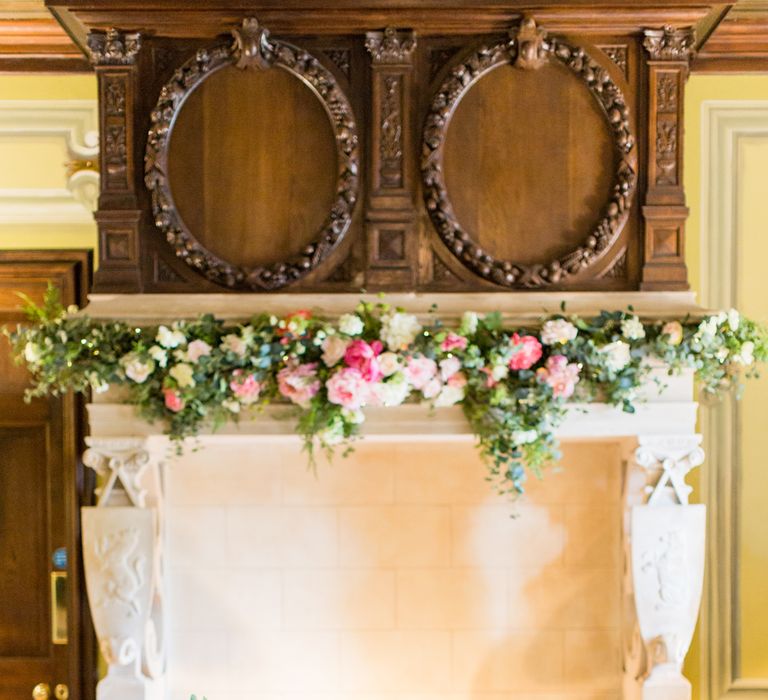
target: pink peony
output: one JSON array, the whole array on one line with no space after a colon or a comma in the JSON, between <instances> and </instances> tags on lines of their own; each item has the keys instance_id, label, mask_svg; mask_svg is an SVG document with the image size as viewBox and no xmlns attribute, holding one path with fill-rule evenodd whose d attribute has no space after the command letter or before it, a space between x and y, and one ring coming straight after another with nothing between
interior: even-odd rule
<instances>
[{"instance_id":1,"label":"pink peony","mask_svg":"<svg viewBox=\"0 0 768 700\"><path fill-rule=\"evenodd\" d=\"M299 406L306 407L311 399L318 393L321 383L316 374L317 363L298 364L292 363L278 372L278 389L281 394Z\"/></svg>"},{"instance_id":2,"label":"pink peony","mask_svg":"<svg viewBox=\"0 0 768 700\"><path fill-rule=\"evenodd\" d=\"M449 387L460 388L465 387L467 383L466 375L462 372L457 372L449 377L446 383Z\"/></svg>"},{"instance_id":3,"label":"pink peony","mask_svg":"<svg viewBox=\"0 0 768 700\"><path fill-rule=\"evenodd\" d=\"M240 401L245 404L250 404L256 401L259 397L262 386L254 374L250 374L246 375L243 370L238 369L233 372L233 378L229 385L231 390Z\"/></svg>"},{"instance_id":4,"label":"pink peony","mask_svg":"<svg viewBox=\"0 0 768 700\"><path fill-rule=\"evenodd\" d=\"M382 352L383 346L381 342L377 340L370 343L363 340L354 340L348 346L344 356L344 360L348 367L359 371L364 380L368 382L375 382L379 380L383 377L383 373L379 365L377 357Z\"/></svg>"},{"instance_id":5,"label":"pink peony","mask_svg":"<svg viewBox=\"0 0 768 700\"><path fill-rule=\"evenodd\" d=\"M195 363L201 357L210 355L212 348L207 342L198 339L189 343L187 350L187 356L189 361Z\"/></svg>"},{"instance_id":6,"label":"pink peony","mask_svg":"<svg viewBox=\"0 0 768 700\"><path fill-rule=\"evenodd\" d=\"M509 362L509 368L513 370L526 370L531 368L542 356L542 345L536 337L529 335L520 337L516 332L511 339L511 346L514 354Z\"/></svg>"},{"instance_id":7,"label":"pink peony","mask_svg":"<svg viewBox=\"0 0 768 700\"><path fill-rule=\"evenodd\" d=\"M170 388L163 389L165 407L174 412L179 412L184 408L185 402L180 393L174 389Z\"/></svg>"},{"instance_id":8,"label":"pink peony","mask_svg":"<svg viewBox=\"0 0 768 700\"><path fill-rule=\"evenodd\" d=\"M442 351L447 352L458 350L465 350L468 344L468 341L466 337L450 332L448 334L441 344L440 347Z\"/></svg>"},{"instance_id":9,"label":"pink peony","mask_svg":"<svg viewBox=\"0 0 768 700\"><path fill-rule=\"evenodd\" d=\"M428 382L437 374L437 365L435 361L422 355L421 357L412 357L408 359L404 372L407 379L412 386L417 389L423 389Z\"/></svg>"},{"instance_id":10,"label":"pink peony","mask_svg":"<svg viewBox=\"0 0 768 700\"><path fill-rule=\"evenodd\" d=\"M344 368L334 374L326 383L326 388L329 401L349 410L358 410L365 404L370 392L368 381L364 378L360 370L353 368Z\"/></svg>"},{"instance_id":11,"label":"pink peony","mask_svg":"<svg viewBox=\"0 0 768 700\"><path fill-rule=\"evenodd\" d=\"M568 359L562 355L556 355L549 357L544 368L540 368L537 372L538 379L549 385L552 388L554 397L565 398L569 398L574 392L576 383L579 381L579 366L575 363L568 363Z\"/></svg>"}]
</instances>

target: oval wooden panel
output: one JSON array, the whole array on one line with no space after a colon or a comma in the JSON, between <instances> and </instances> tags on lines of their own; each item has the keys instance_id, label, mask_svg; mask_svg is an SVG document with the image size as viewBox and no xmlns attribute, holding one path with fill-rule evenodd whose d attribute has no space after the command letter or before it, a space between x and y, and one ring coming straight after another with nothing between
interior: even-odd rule
<instances>
[{"instance_id":1,"label":"oval wooden panel","mask_svg":"<svg viewBox=\"0 0 768 700\"><path fill-rule=\"evenodd\" d=\"M316 238L334 201L337 177L337 161L335 139L330 120L320 100L299 78L277 67L266 71L240 70L230 65L209 76L189 97L181 109L170 138L168 166L171 191L179 213L191 233L202 245L229 263L249 267L271 264L294 256Z\"/></svg>"},{"instance_id":2,"label":"oval wooden panel","mask_svg":"<svg viewBox=\"0 0 768 700\"><path fill-rule=\"evenodd\" d=\"M446 186L458 220L468 233L494 257L524 264L546 263L578 246L596 225L609 198L618 160L610 131L594 97L579 78L559 62L550 62L536 70L520 70L504 63L480 79L460 101L452 117L445 142L444 167Z\"/></svg>"}]
</instances>

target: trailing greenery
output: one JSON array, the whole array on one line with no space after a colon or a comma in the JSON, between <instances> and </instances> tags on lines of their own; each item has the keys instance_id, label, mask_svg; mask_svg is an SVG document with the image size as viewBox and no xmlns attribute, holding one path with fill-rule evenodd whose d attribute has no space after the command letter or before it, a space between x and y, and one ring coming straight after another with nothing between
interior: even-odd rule
<instances>
[{"instance_id":1,"label":"trailing greenery","mask_svg":"<svg viewBox=\"0 0 768 700\"><path fill-rule=\"evenodd\" d=\"M767 329L732 310L701 319L641 320L631 311L603 312L590 320L563 313L545 318L537 328L505 328L500 313L481 315L466 311L458 327L446 328L433 312L426 321L387 304L362 302L351 312L331 322L302 310L282 319L261 313L245 324L228 325L210 315L166 326L136 327L123 322L95 322L72 307L64 310L52 288L41 307L27 300L24 307L31 323L7 332L17 356L29 367L33 382L28 398L66 392L104 392L111 384L128 387L128 399L148 421L163 421L166 433L180 444L184 439L277 402L293 404L298 417L297 429L311 458L318 447L331 453L339 446L347 447L359 433L368 406L395 406L418 399L437 408L460 404L472 428L496 489L505 493L520 494L528 471L537 472L559 457L555 432L567 413L567 401L604 401L633 412L638 388L647 379L652 359L666 363L670 373L692 368L705 394L715 395L734 389L768 358Z\"/></svg>"}]
</instances>

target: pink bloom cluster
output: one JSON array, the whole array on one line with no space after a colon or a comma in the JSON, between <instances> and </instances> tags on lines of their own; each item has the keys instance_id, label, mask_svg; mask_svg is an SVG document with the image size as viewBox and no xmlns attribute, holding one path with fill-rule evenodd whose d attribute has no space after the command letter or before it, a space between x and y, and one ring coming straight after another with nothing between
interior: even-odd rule
<instances>
[{"instance_id":1,"label":"pink bloom cluster","mask_svg":"<svg viewBox=\"0 0 768 700\"><path fill-rule=\"evenodd\" d=\"M258 400L262 387L261 383L257 379L255 374L246 374L242 369L238 369L233 372L233 378L230 382L229 386L236 397L244 404L250 404Z\"/></svg>"},{"instance_id":2,"label":"pink bloom cluster","mask_svg":"<svg viewBox=\"0 0 768 700\"><path fill-rule=\"evenodd\" d=\"M466 349L468 344L468 339L465 337L457 334L453 332L449 332L446 337L442 342L439 348L444 352L449 352L458 350L462 351Z\"/></svg>"},{"instance_id":3,"label":"pink bloom cluster","mask_svg":"<svg viewBox=\"0 0 768 700\"><path fill-rule=\"evenodd\" d=\"M333 375L326 383L326 387L329 401L349 410L357 410L366 404L372 396L372 386L382 379L384 375L378 359L382 352L383 345L380 341L376 340L369 343L363 340L355 340L347 345L344 355L345 366Z\"/></svg>"},{"instance_id":4,"label":"pink bloom cluster","mask_svg":"<svg viewBox=\"0 0 768 700\"><path fill-rule=\"evenodd\" d=\"M554 396L560 398L569 398L574 393L575 387L579 380L579 375L580 369L577 363L568 363L567 357L560 355L552 355L546 362L545 367L537 369L537 376L539 380L547 384L552 388Z\"/></svg>"},{"instance_id":5,"label":"pink bloom cluster","mask_svg":"<svg viewBox=\"0 0 768 700\"><path fill-rule=\"evenodd\" d=\"M291 363L278 372L277 378L278 382L278 391L282 395L301 407L307 407L310 401L320 390L321 382L317 375L317 363L307 363L301 364Z\"/></svg>"},{"instance_id":6,"label":"pink bloom cluster","mask_svg":"<svg viewBox=\"0 0 768 700\"><path fill-rule=\"evenodd\" d=\"M185 401L181 395L180 392L172 388L163 388L164 404L171 412L180 412L185 406Z\"/></svg>"},{"instance_id":7,"label":"pink bloom cluster","mask_svg":"<svg viewBox=\"0 0 768 700\"><path fill-rule=\"evenodd\" d=\"M513 354L509 362L509 368L513 370L525 370L529 369L542 358L542 346L539 340L534 336L529 335L521 336L515 332L510 341L513 352Z\"/></svg>"}]
</instances>

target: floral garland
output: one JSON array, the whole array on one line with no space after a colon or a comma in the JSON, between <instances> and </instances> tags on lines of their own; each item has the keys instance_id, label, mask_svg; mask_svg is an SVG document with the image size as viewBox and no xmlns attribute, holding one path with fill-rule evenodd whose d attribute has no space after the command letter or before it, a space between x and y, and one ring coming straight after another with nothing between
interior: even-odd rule
<instances>
[{"instance_id":1,"label":"floral garland","mask_svg":"<svg viewBox=\"0 0 768 700\"><path fill-rule=\"evenodd\" d=\"M41 308L27 301L26 311L33 324L8 333L17 356L29 366L34 383L28 397L66 392L105 391L112 383L128 386L128 399L148 421L164 420L167 434L179 442L200 432L204 423L214 427L276 401L296 405L299 431L311 460L317 446L330 453L357 437L368 406L394 407L414 398L438 407L461 404L490 470L490 479L501 493L521 494L528 469L538 474L543 466L559 458L555 431L565 416L569 399L585 402L601 400L633 412L637 389L650 374L649 358L664 361L671 373L693 368L704 393L714 395L738 386L742 376L756 375L756 364L768 360L767 329L732 310L705 318L644 322L630 311L603 312L591 320L562 313L543 319L540 328L505 329L500 314L464 313L459 327L447 328L433 313L427 322L388 304L363 302L333 323L301 310L281 319L262 313L243 325L228 325L210 315L165 326L140 328L121 322L94 322L73 306L65 310L51 291Z\"/></svg>"}]
</instances>

